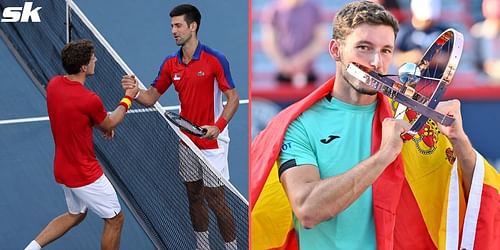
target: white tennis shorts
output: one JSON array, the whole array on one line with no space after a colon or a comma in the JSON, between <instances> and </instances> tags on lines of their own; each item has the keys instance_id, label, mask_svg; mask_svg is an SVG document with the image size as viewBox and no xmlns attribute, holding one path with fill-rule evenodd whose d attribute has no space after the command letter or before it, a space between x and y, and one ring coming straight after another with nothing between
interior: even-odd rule
<instances>
[{"instance_id":1,"label":"white tennis shorts","mask_svg":"<svg viewBox=\"0 0 500 250\"><path fill-rule=\"evenodd\" d=\"M117 195L113 187L105 175L104 174L94 182L88 185L76 188L70 188L62 184L61 185L64 191L69 214L78 214L86 212L89 209L100 217L100 218L107 219L115 217L121 210Z\"/></svg>"},{"instance_id":2,"label":"white tennis shorts","mask_svg":"<svg viewBox=\"0 0 500 250\"><path fill-rule=\"evenodd\" d=\"M194 182L203 179L204 186L211 187L216 187L223 186L223 182L216 175L212 174L210 170L206 168L202 160L197 157L191 152L187 153L188 146L181 142L179 149L179 172L184 182ZM215 149L211 149L201 150L202 154L206 157L211 165L227 180L229 180L228 157L228 143L220 140L218 140L218 144L219 148Z\"/></svg>"}]
</instances>

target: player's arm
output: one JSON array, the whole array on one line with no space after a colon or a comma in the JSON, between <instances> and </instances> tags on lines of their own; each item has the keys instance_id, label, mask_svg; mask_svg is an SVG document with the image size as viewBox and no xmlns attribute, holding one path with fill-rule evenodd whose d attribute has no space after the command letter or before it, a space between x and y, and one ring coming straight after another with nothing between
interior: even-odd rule
<instances>
[{"instance_id":1,"label":"player's arm","mask_svg":"<svg viewBox=\"0 0 500 250\"><path fill-rule=\"evenodd\" d=\"M103 131L107 137L112 137L112 131L118 124L122 122L124 118L126 113L131 106L133 101L133 96L135 96L138 90L137 85L135 85L135 88L130 88L125 91L125 96L121 100L119 104L115 109L115 110L108 114L105 118L101 123L96 126Z\"/></svg>"},{"instance_id":2,"label":"player's arm","mask_svg":"<svg viewBox=\"0 0 500 250\"><path fill-rule=\"evenodd\" d=\"M231 89L229 89L223 92L226 97L227 103L224 107L221 117L225 119L228 123L230 121L237 110L239 106L239 96L235 88Z\"/></svg>"},{"instance_id":3,"label":"player's arm","mask_svg":"<svg viewBox=\"0 0 500 250\"><path fill-rule=\"evenodd\" d=\"M207 133L201 138L210 139L216 139L221 132L223 131L227 124L233 116L237 109L239 105L239 97L232 80L229 63L224 55L220 54L217 56L217 62L213 64L215 68L215 77L217 81L219 89L221 89L227 99L227 103L224 107L220 117L216 118L215 126L205 125L200 127L207 129Z\"/></svg>"},{"instance_id":4,"label":"player's arm","mask_svg":"<svg viewBox=\"0 0 500 250\"><path fill-rule=\"evenodd\" d=\"M444 126L438 123L437 123L440 130L443 134L447 136L451 143L458 160L459 166L461 166L462 172L462 184L464 188L464 192L467 200L471 186L477 155L468 137L463 129L462 119L460 109L460 101L456 100L451 100L449 101L440 102L436 108L437 111L451 116L455 118L455 121L449 126Z\"/></svg>"},{"instance_id":5,"label":"player's arm","mask_svg":"<svg viewBox=\"0 0 500 250\"><path fill-rule=\"evenodd\" d=\"M147 107L153 106L159 99L161 95L155 87L150 87L149 89L145 90L143 90L139 89L139 91L135 100L143 105Z\"/></svg>"},{"instance_id":6,"label":"player's arm","mask_svg":"<svg viewBox=\"0 0 500 250\"><path fill-rule=\"evenodd\" d=\"M150 87L148 90L138 89L138 92L133 96L135 100L136 101L143 105L147 107L153 106L159 99L161 95L155 87ZM124 75L121 81L122 87L125 90L132 89L136 87L137 86L137 82L134 75Z\"/></svg>"},{"instance_id":7,"label":"player's arm","mask_svg":"<svg viewBox=\"0 0 500 250\"><path fill-rule=\"evenodd\" d=\"M392 119L386 119L383 123L383 134L380 150L369 158L361 162L348 171L343 174L325 179L320 179L320 175L318 169L312 165L302 165L294 167L290 167L281 174L280 179L289 199L292 208L299 221L304 228L312 228L316 225L335 216L353 203L378 177L389 164L394 161L401 150L403 142L399 135L408 129L410 125L403 121Z\"/></svg>"},{"instance_id":8,"label":"player's arm","mask_svg":"<svg viewBox=\"0 0 500 250\"><path fill-rule=\"evenodd\" d=\"M100 129L104 132L107 133L113 130L124 118L127 110L124 106L120 105L118 105L114 111L107 115L105 119L97 126Z\"/></svg>"},{"instance_id":9,"label":"player's arm","mask_svg":"<svg viewBox=\"0 0 500 250\"><path fill-rule=\"evenodd\" d=\"M227 99L227 103L224 107L221 115L215 123L215 126L206 125L200 127L207 129L207 133L201 138L210 139L216 139L221 132L223 131L227 124L231 119L236 111L239 105L239 96L235 88L227 90L223 92Z\"/></svg>"}]
</instances>

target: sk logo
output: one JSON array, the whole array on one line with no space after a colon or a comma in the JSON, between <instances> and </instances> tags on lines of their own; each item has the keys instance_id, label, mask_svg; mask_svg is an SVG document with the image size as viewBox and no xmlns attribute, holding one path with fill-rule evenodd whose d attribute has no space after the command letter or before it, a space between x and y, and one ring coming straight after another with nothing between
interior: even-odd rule
<instances>
[{"instance_id":1,"label":"sk logo","mask_svg":"<svg viewBox=\"0 0 500 250\"><path fill-rule=\"evenodd\" d=\"M197 76L201 77L205 75L206 74L202 71L198 71L200 72L197 72Z\"/></svg>"},{"instance_id":2,"label":"sk logo","mask_svg":"<svg viewBox=\"0 0 500 250\"><path fill-rule=\"evenodd\" d=\"M338 138L340 138L340 136L333 135L329 135L328 138L324 139L321 139L320 142L324 144L328 144L332 141Z\"/></svg>"},{"instance_id":3,"label":"sk logo","mask_svg":"<svg viewBox=\"0 0 500 250\"><path fill-rule=\"evenodd\" d=\"M174 80L180 80L181 78L180 74L176 73L175 72L173 79Z\"/></svg>"},{"instance_id":4,"label":"sk logo","mask_svg":"<svg viewBox=\"0 0 500 250\"><path fill-rule=\"evenodd\" d=\"M1 22L31 22L40 22L40 17L38 11L43 8L41 7L37 7L33 9L33 2L25 2L23 7L7 7L3 10L2 15Z\"/></svg>"}]
</instances>

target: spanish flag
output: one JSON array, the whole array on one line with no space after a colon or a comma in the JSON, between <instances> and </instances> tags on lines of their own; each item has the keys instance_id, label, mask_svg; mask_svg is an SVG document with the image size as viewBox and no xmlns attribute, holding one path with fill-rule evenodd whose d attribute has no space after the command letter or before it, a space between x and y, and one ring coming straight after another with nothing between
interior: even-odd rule
<instances>
[{"instance_id":1,"label":"spanish flag","mask_svg":"<svg viewBox=\"0 0 500 250\"><path fill-rule=\"evenodd\" d=\"M461 169L456 160L450 143L439 131L435 123L429 121L425 126L412 140L405 142L402 152L394 162L390 164L372 185L373 199L373 210L375 221L377 246L378 250L393 249L500 249L500 175L478 152L471 188L467 202L462 188ZM285 193L278 178L278 167L276 163L288 124L319 100L331 92L334 82L332 78L308 96L279 113L256 138L251 145L251 162L250 169L251 249L298 249L297 238L293 228L292 211ZM392 117L394 106L385 96L378 94L379 104L375 112L373 126L372 153L377 152L381 139L381 123L387 117ZM406 112L407 119L411 119L413 114Z\"/></svg>"}]
</instances>

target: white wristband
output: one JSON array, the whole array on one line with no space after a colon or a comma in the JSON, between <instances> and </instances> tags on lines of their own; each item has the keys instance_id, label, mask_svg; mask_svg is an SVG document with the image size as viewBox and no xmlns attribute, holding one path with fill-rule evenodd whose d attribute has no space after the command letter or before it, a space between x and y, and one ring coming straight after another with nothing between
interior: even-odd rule
<instances>
[{"instance_id":1,"label":"white wristband","mask_svg":"<svg viewBox=\"0 0 500 250\"><path fill-rule=\"evenodd\" d=\"M140 88L134 98L135 100L139 97L141 93L141 89Z\"/></svg>"}]
</instances>

